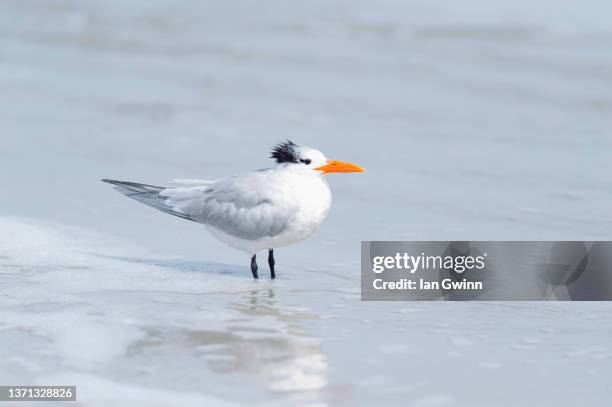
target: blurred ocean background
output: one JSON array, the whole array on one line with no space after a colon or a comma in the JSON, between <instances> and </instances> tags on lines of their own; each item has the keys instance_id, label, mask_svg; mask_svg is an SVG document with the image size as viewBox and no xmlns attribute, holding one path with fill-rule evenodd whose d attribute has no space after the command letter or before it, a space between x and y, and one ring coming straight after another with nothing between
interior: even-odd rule
<instances>
[{"instance_id":1,"label":"blurred ocean background","mask_svg":"<svg viewBox=\"0 0 612 407\"><path fill-rule=\"evenodd\" d=\"M4 0L0 5L0 384L76 384L81 405L165 406L170 405L351 405L451 406L582 405L606 406L612 394L612 314L607 303L363 303L359 301L360 240L523 240L610 239L612 195L612 2L604 0L485 1L481 0L321 1ZM328 157L358 163L369 172L329 177L335 199L328 219L310 240L277 252L278 282L251 281L247 257L216 242L201 226L149 209L116 193L98 179L111 178L161 185L175 178L213 179L271 165L270 146L285 138L322 150Z\"/></svg>"}]
</instances>

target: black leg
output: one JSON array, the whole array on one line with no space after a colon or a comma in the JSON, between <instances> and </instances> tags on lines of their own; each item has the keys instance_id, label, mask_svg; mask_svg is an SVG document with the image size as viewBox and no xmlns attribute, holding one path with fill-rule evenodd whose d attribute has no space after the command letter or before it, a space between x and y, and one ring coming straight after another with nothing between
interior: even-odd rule
<instances>
[{"instance_id":1,"label":"black leg","mask_svg":"<svg viewBox=\"0 0 612 407\"><path fill-rule=\"evenodd\" d=\"M269 252L268 262L270 270L271 275L271 279L275 279L275 270L274 265L275 267L275 261L274 256L273 249L270 249Z\"/></svg>"},{"instance_id":2,"label":"black leg","mask_svg":"<svg viewBox=\"0 0 612 407\"><path fill-rule=\"evenodd\" d=\"M253 255L251 261L251 270L254 278L257 279L258 279L258 271L257 273L258 268L256 260L256 255Z\"/></svg>"}]
</instances>

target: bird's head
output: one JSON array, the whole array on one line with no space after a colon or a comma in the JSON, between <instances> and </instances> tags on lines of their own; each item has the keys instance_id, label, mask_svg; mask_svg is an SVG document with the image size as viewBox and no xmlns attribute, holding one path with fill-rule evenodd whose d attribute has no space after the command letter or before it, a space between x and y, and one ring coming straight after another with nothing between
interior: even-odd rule
<instances>
[{"instance_id":1,"label":"bird's head","mask_svg":"<svg viewBox=\"0 0 612 407\"><path fill-rule=\"evenodd\" d=\"M308 147L295 145L292 141L288 140L285 142L278 143L272 150L271 158L275 159L277 164L289 166L297 170L314 171L318 174L324 174L338 172L366 172L363 168L351 163L327 159L324 154L317 150Z\"/></svg>"}]
</instances>

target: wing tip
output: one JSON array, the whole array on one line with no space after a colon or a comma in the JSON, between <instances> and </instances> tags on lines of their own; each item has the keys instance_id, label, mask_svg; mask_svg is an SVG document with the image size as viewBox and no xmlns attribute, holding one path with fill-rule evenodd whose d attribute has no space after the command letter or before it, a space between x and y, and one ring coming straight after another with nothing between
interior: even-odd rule
<instances>
[{"instance_id":1,"label":"wing tip","mask_svg":"<svg viewBox=\"0 0 612 407\"><path fill-rule=\"evenodd\" d=\"M121 181L109 179L101 179L102 182L110 184L117 186L122 186L120 185L124 184L126 183Z\"/></svg>"}]
</instances>

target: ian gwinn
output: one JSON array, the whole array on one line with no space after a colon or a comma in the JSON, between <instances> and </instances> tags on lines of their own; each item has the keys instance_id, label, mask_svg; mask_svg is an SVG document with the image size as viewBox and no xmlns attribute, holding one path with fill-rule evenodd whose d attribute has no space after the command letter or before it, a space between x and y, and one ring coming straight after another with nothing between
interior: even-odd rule
<instances>
[{"instance_id":1,"label":"ian gwinn","mask_svg":"<svg viewBox=\"0 0 612 407\"><path fill-rule=\"evenodd\" d=\"M403 278L397 281L385 281L382 279L377 279L373 280L373 287L377 290L438 290L442 289L447 290L483 290L483 283L480 281L468 281L464 279L461 281L455 281L451 279L444 279L440 281L430 281L422 279L411 279Z\"/></svg>"}]
</instances>

